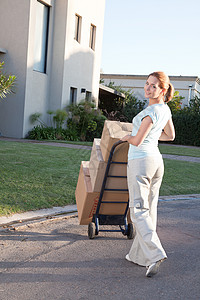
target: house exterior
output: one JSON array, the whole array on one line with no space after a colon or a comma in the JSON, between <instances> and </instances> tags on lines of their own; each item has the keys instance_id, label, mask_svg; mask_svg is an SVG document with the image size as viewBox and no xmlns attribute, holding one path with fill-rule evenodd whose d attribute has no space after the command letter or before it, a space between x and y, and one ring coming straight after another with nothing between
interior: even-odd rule
<instances>
[{"instance_id":1,"label":"house exterior","mask_svg":"<svg viewBox=\"0 0 200 300\"><path fill-rule=\"evenodd\" d=\"M114 82L114 86L119 86L124 89L126 90L130 90L132 91L134 96L136 96L139 100L143 100L145 99L144 94L144 87L147 77L147 75L133 75L111 74L101 74L100 77L103 82L104 85L108 85L110 82ZM189 103L190 99L194 98L194 96L198 96L200 99L200 80L198 77L194 76L169 76L170 80L173 85L175 89L175 91L179 91L179 95L185 98L183 99L182 103L182 107L187 106Z\"/></svg>"},{"instance_id":2,"label":"house exterior","mask_svg":"<svg viewBox=\"0 0 200 300\"><path fill-rule=\"evenodd\" d=\"M17 79L15 95L9 95L6 100L0 102L0 131L3 136L19 138L23 138L33 126L30 122L30 116L37 112L42 113L42 120L48 124L49 115L47 113L48 110L54 111L64 108L71 103L77 103L85 99L93 99L98 103L100 64L102 44L105 3L105 0L10 0L0 0L1 13L0 24L0 60L5 62L4 68L7 73L16 75Z\"/></svg>"}]
</instances>

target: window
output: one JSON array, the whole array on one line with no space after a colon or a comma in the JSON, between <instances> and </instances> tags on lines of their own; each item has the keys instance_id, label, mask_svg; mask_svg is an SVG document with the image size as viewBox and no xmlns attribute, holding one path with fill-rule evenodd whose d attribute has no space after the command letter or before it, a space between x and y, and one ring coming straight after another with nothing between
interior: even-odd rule
<instances>
[{"instance_id":1,"label":"window","mask_svg":"<svg viewBox=\"0 0 200 300\"><path fill-rule=\"evenodd\" d=\"M94 50L95 50L95 46L96 34L96 26L95 26L91 24L90 29L90 40L89 47Z\"/></svg>"},{"instance_id":2,"label":"window","mask_svg":"<svg viewBox=\"0 0 200 300\"><path fill-rule=\"evenodd\" d=\"M41 73L46 73L47 61L47 51L48 39L49 19L49 7L38 1L37 2L36 22L35 29L35 37L34 58L34 64L33 69L36 71L43 72Z\"/></svg>"},{"instance_id":3,"label":"window","mask_svg":"<svg viewBox=\"0 0 200 300\"><path fill-rule=\"evenodd\" d=\"M77 96L77 88L71 87L70 90L70 104L76 104Z\"/></svg>"},{"instance_id":4,"label":"window","mask_svg":"<svg viewBox=\"0 0 200 300\"><path fill-rule=\"evenodd\" d=\"M88 91L86 91L86 95L85 100L87 101L91 101L92 95L92 93Z\"/></svg>"},{"instance_id":5,"label":"window","mask_svg":"<svg viewBox=\"0 0 200 300\"><path fill-rule=\"evenodd\" d=\"M80 43L81 33L81 26L82 20L81 16L80 16L76 14L75 17L75 30L74 39L78 42Z\"/></svg>"}]
</instances>

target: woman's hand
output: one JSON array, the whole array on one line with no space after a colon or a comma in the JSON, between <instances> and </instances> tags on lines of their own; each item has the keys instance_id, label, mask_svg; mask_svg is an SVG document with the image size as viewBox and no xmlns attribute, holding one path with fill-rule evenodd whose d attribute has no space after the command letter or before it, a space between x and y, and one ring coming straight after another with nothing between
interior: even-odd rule
<instances>
[{"instance_id":1,"label":"woman's hand","mask_svg":"<svg viewBox=\"0 0 200 300\"><path fill-rule=\"evenodd\" d=\"M175 138L175 131L172 119L170 119L167 123L164 129L161 134L160 138L158 139L161 141L173 141Z\"/></svg>"},{"instance_id":2,"label":"woman's hand","mask_svg":"<svg viewBox=\"0 0 200 300\"><path fill-rule=\"evenodd\" d=\"M127 135L122 138L121 137L121 141L128 141L130 139L131 135Z\"/></svg>"}]
</instances>

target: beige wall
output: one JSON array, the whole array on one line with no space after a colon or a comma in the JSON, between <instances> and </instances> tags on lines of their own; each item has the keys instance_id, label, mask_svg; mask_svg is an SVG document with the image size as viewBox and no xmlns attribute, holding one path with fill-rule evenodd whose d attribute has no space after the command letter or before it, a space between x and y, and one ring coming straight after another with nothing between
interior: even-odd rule
<instances>
[{"instance_id":1,"label":"beige wall","mask_svg":"<svg viewBox=\"0 0 200 300\"><path fill-rule=\"evenodd\" d=\"M77 87L77 98L78 102L86 97L81 92L81 87L92 93L92 95L98 104L98 96L100 73L100 65L102 44L105 1L99 0L89 0L85 1L79 0L72 0L74 1L69 1L67 13L67 21L66 40L64 58L65 63L63 81L62 106L69 104L70 87ZM74 38L74 26L75 14L82 16L81 39L79 44ZM92 24L96 26L96 37L95 52L89 47L90 31L90 25Z\"/></svg>"},{"instance_id":2,"label":"beige wall","mask_svg":"<svg viewBox=\"0 0 200 300\"><path fill-rule=\"evenodd\" d=\"M50 13L49 34L49 38L48 45L49 43L47 58L47 73L41 73L33 70L34 60L35 25L36 21L36 0L31 0L30 3L29 29L28 37L27 58L26 88L25 98L24 113L24 117L23 136L27 135L27 131L31 129L33 125L30 122L30 116L36 112L40 112L45 123L47 123L47 115L46 113L49 108L49 94L51 67L52 43L53 20L54 10L54 0L45 0L42 2L50 6Z\"/></svg>"},{"instance_id":3,"label":"beige wall","mask_svg":"<svg viewBox=\"0 0 200 300\"><path fill-rule=\"evenodd\" d=\"M7 54L0 52L0 60L5 62L5 70L17 76L17 87L15 95L9 95L6 100L0 103L0 131L3 136L16 137L20 138L25 137L27 133L33 126L30 122L30 115L37 112L42 113L43 120L47 123L48 119L47 110L53 110L65 108L69 103L70 97L70 87L77 87L77 98L78 102L86 97L81 92L81 87L91 92L97 103L99 86L101 50L102 44L104 14L105 4L105 0L42 0L42 2L50 6L49 35L47 61L47 70L46 74L33 71L34 57L36 9L37 0L0 0L0 6L3 13L0 19L0 48L7 49ZM74 39L75 19L75 13L82 15L82 27L81 42L77 43ZM90 24L92 23L97 27L95 52L89 48Z\"/></svg>"},{"instance_id":4,"label":"beige wall","mask_svg":"<svg viewBox=\"0 0 200 300\"><path fill-rule=\"evenodd\" d=\"M17 0L17 5L12 5L14 4L13 0L0 0L1 15L0 20L0 47L7 50L7 54L0 54L0 60L5 62L5 66L4 68L7 73L15 74L17 77L16 92L16 96L8 96L6 100L0 101L0 133L5 136L18 137L22 136L23 126L25 97L26 83L27 61L28 34L29 22L29 12L30 2L26 0Z\"/></svg>"}]
</instances>

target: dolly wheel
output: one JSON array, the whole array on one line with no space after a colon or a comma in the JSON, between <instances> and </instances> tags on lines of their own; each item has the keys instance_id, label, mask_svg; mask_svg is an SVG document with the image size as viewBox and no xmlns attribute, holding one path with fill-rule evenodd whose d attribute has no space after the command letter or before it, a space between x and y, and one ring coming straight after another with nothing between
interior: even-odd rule
<instances>
[{"instance_id":1,"label":"dolly wheel","mask_svg":"<svg viewBox=\"0 0 200 300\"><path fill-rule=\"evenodd\" d=\"M128 223L127 234L127 238L129 239L133 239L135 235L135 231L132 223Z\"/></svg>"},{"instance_id":2,"label":"dolly wheel","mask_svg":"<svg viewBox=\"0 0 200 300\"><path fill-rule=\"evenodd\" d=\"M95 224L91 222L88 224L88 235L89 239L94 239L95 235Z\"/></svg>"}]
</instances>

